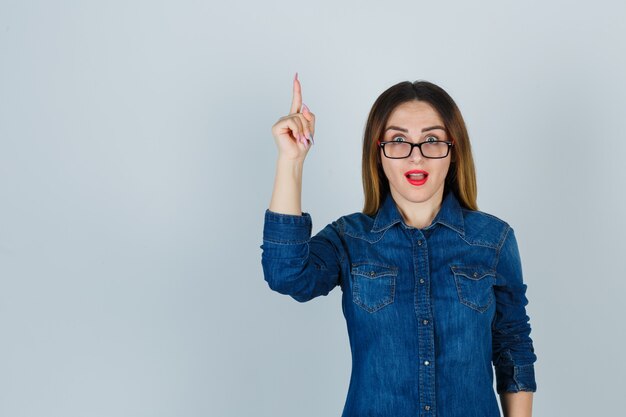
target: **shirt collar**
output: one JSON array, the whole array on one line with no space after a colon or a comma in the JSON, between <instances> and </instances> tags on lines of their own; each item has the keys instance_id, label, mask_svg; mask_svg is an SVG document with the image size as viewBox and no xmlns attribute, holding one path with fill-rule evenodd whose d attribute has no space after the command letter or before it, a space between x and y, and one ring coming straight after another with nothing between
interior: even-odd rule
<instances>
[{"instance_id":1,"label":"shirt collar","mask_svg":"<svg viewBox=\"0 0 626 417\"><path fill-rule=\"evenodd\" d=\"M440 209L431 224L426 229L433 227L437 223L444 225L456 231L464 236L464 223L462 209L453 191L448 191L443 200ZM383 203L376 216L371 232L376 233L382 231L399 222L405 224L402 217L390 192L389 192L385 198Z\"/></svg>"}]
</instances>

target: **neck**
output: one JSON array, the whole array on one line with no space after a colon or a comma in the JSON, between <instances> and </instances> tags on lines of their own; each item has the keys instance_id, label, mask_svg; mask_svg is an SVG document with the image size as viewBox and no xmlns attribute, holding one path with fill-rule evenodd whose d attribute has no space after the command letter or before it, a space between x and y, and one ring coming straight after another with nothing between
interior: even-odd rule
<instances>
[{"instance_id":1,"label":"neck","mask_svg":"<svg viewBox=\"0 0 626 417\"><path fill-rule=\"evenodd\" d=\"M407 225L420 229L424 228L430 225L439 211L442 203L443 195L443 189L439 189L429 200L418 203L408 201L401 198L396 198L392 190L392 195L399 211Z\"/></svg>"}]
</instances>

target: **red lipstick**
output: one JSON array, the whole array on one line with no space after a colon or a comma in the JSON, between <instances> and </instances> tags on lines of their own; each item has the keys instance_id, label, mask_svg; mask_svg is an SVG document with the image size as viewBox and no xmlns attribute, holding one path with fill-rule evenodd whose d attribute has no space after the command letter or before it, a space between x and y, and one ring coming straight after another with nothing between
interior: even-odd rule
<instances>
[{"instance_id":1,"label":"red lipstick","mask_svg":"<svg viewBox=\"0 0 626 417\"><path fill-rule=\"evenodd\" d=\"M405 176L410 184L417 186L423 185L427 180L428 176L428 172L421 170L413 170L405 172ZM410 175L413 174L415 175Z\"/></svg>"}]
</instances>

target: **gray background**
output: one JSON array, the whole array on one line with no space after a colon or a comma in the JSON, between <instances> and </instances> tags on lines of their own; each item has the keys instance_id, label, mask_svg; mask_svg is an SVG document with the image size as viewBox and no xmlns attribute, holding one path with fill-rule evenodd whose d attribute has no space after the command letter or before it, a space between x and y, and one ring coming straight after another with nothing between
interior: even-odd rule
<instances>
[{"instance_id":1,"label":"gray background","mask_svg":"<svg viewBox=\"0 0 626 417\"><path fill-rule=\"evenodd\" d=\"M534 400L535 416L610 415L621 406L626 368L623 355L624 279L624 171L626 102L625 3L597 1L576 5L566 1L492 2L306 2L100 1L0 1L0 416L335 416L341 413L349 382L350 354L339 289L303 305L268 289L260 265L263 214L270 202L277 151L270 130L276 120L290 111L292 76L299 71L305 102L317 116L316 142L305 163L303 209L312 214L314 234L336 217L361 210L360 148L366 116L377 95L398 81L424 79L440 84L456 100L467 122L477 165L480 209L505 219L516 229L528 292L538 387Z\"/></svg>"}]
</instances>

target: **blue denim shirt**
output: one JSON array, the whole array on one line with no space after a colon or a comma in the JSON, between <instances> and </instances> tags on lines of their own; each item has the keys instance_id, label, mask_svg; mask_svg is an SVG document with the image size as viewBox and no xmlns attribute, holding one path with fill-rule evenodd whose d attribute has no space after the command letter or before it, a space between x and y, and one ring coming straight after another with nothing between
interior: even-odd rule
<instances>
[{"instance_id":1,"label":"blue denim shirt","mask_svg":"<svg viewBox=\"0 0 626 417\"><path fill-rule=\"evenodd\" d=\"M264 276L271 289L303 302L328 293L338 285L342 291L342 310L347 323L352 356L352 373L342 417L382 416L495 417L500 415L493 383L495 367L496 392L536 391L534 364L536 358L530 333L531 329L525 307L528 303L517 243L513 229L504 221L490 214L462 208L453 192L447 192L433 222L427 227L420 229L406 225L390 193L375 217L355 213L340 217L311 238L312 220L308 212L298 216L266 211L261 249Z\"/></svg>"}]
</instances>

